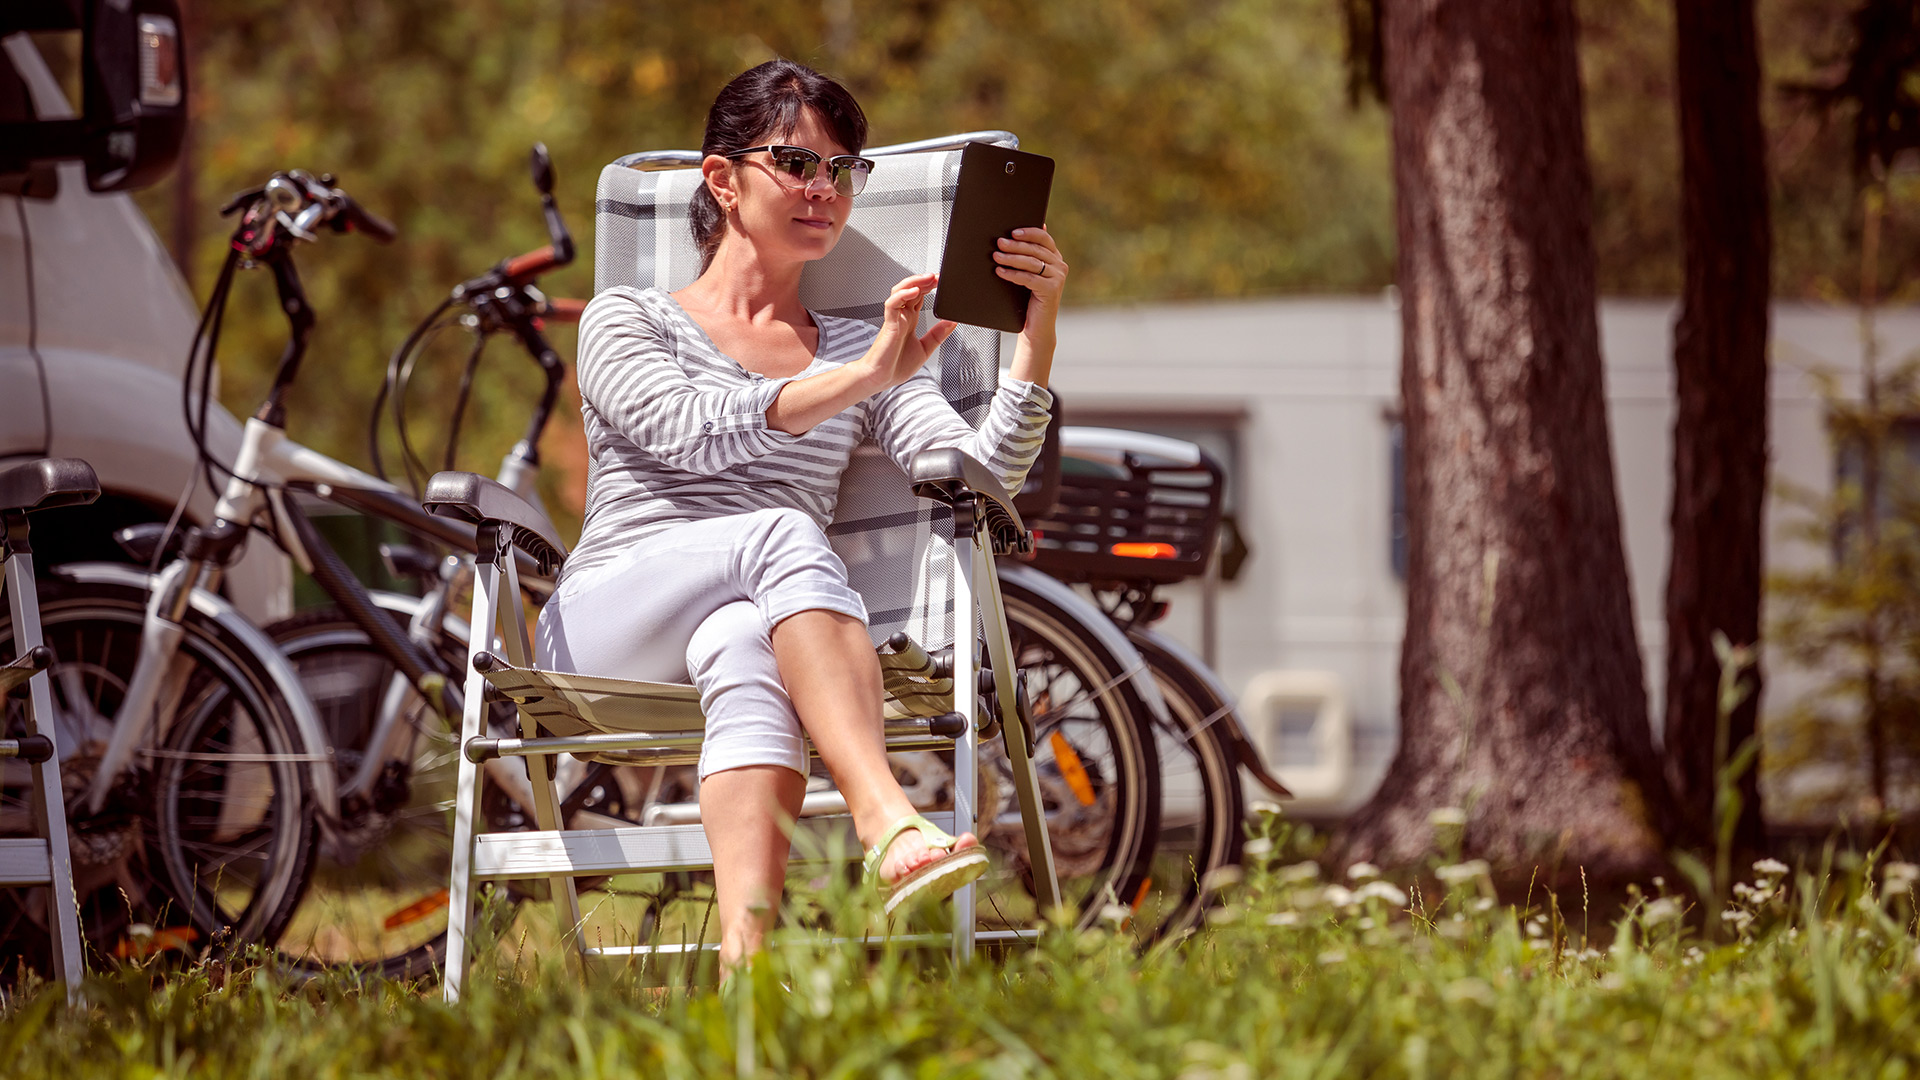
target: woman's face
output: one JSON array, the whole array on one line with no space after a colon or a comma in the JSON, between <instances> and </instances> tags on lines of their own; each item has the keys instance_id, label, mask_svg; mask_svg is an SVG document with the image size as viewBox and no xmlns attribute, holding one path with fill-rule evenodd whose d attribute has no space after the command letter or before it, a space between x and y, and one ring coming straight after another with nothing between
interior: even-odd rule
<instances>
[{"instance_id":1,"label":"woman's face","mask_svg":"<svg viewBox=\"0 0 1920 1080\"><path fill-rule=\"evenodd\" d=\"M750 242L761 258L774 262L807 261L823 258L836 244L850 214L853 200L834 191L829 170L822 166L811 184L797 188L773 169L769 154L762 150L730 163L731 169L707 171L708 180L723 208L730 206L731 234L723 242ZM811 149L824 160L852 152L840 144L815 111L806 109L792 132L761 138L754 143L794 145Z\"/></svg>"}]
</instances>

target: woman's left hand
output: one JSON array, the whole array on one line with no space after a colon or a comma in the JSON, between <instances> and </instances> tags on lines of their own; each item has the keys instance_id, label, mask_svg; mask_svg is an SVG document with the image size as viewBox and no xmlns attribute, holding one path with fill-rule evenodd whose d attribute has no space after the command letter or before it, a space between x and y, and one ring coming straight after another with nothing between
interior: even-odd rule
<instances>
[{"instance_id":1,"label":"woman's left hand","mask_svg":"<svg viewBox=\"0 0 1920 1080\"><path fill-rule=\"evenodd\" d=\"M1053 238L1044 227L1016 229L1010 238L1000 238L995 256L999 277L1027 288L1031 291L1026 320L1027 331L1042 330L1050 333L1058 313L1069 268Z\"/></svg>"}]
</instances>

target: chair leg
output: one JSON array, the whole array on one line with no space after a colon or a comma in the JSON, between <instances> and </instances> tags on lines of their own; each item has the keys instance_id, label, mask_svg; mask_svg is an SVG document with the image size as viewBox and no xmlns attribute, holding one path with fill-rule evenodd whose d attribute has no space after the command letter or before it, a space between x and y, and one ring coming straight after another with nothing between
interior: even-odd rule
<instances>
[{"instance_id":1,"label":"chair leg","mask_svg":"<svg viewBox=\"0 0 1920 1080\"><path fill-rule=\"evenodd\" d=\"M523 668L532 666L531 646L519 584L517 565L509 552L502 560L506 581L503 639L510 663ZM536 823L541 830L557 831L565 828L555 776L555 762L550 756L534 756L524 759L533 793L533 807ZM586 942L580 932L582 919L574 880L571 876L557 875L548 879L563 943L571 935L577 951L585 950ZM534 721L522 714L520 722L523 738L538 738L541 734Z\"/></svg>"},{"instance_id":2,"label":"chair leg","mask_svg":"<svg viewBox=\"0 0 1920 1080\"><path fill-rule=\"evenodd\" d=\"M954 585L953 664L954 708L965 721L964 732L954 748L953 834L976 831L978 779L978 696L972 689L976 682L976 654L971 646L976 618L975 594L972 585L978 569L972 534L959 531L953 542L954 565L959 579ZM953 958L957 965L972 959L977 929L977 890L971 882L953 893Z\"/></svg>"},{"instance_id":3,"label":"chair leg","mask_svg":"<svg viewBox=\"0 0 1920 1080\"><path fill-rule=\"evenodd\" d=\"M983 621L1002 724L1002 736L1010 762L1016 796L1022 814L1037 899L1043 911L1050 912L1061 904L1062 898L1035 767L1030 749L1033 735L1021 710L1016 687L1016 672L999 585L990 554L983 549L983 566L973 575L982 597Z\"/></svg>"},{"instance_id":4,"label":"chair leg","mask_svg":"<svg viewBox=\"0 0 1920 1080\"><path fill-rule=\"evenodd\" d=\"M54 972L64 981L69 1004L78 1004L83 972L83 956L77 913L77 900L71 872L71 854L59 768L60 755L49 686L49 673L43 670L28 681L29 705L34 731L54 744L54 753L34 767L32 810L36 833L48 842L52 964ZM43 643L30 554L15 551L6 561L5 575L18 655L22 656Z\"/></svg>"},{"instance_id":5,"label":"chair leg","mask_svg":"<svg viewBox=\"0 0 1920 1080\"><path fill-rule=\"evenodd\" d=\"M474 658L491 647L492 631L497 622L500 576L498 564L487 559L486 545L482 544L481 561L476 567L468 662L465 675L453 836L452 864L449 887L449 908L443 993L448 1004L458 1003L467 962L474 901L473 861L476 818L480 811L480 766L469 760L464 752L468 742L483 735L486 713L485 680L474 665Z\"/></svg>"}]
</instances>

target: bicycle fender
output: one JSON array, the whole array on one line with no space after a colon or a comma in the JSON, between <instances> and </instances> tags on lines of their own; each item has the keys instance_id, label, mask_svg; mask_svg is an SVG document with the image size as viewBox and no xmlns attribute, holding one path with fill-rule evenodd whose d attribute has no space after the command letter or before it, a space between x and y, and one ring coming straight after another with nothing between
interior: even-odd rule
<instances>
[{"instance_id":1,"label":"bicycle fender","mask_svg":"<svg viewBox=\"0 0 1920 1080\"><path fill-rule=\"evenodd\" d=\"M1130 684L1155 715L1157 723L1168 724L1170 715L1144 658L1114 622L1098 607L1064 583L1025 564L1006 560L996 560L996 568L1001 581L1011 581L1026 591L1036 594L1070 614L1125 666Z\"/></svg>"},{"instance_id":2,"label":"bicycle fender","mask_svg":"<svg viewBox=\"0 0 1920 1080\"><path fill-rule=\"evenodd\" d=\"M1238 760L1262 786L1282 797L1291 798L1292 794L1267 768L1235 705L1215 724L1224 730ZM1129 637L1137 637L1169 655L1206 684L1222 702L1236 702L1237 698L1212 669L1186 647L1173 639L1150 629L1142 627L1128 631Z\"/></svg>"},{"instance_id":3,"label":"bicycle fender","mask_svg":"<svg viewBox=\"0 0 1920 1080\"><path fill-rule=\"evenodd\" d=\"M233 635L260 663L289 708L304 753L313 759L307 763L313 795L324 823L337 814L338 794L331 749L312 703L291 664L268 637L227 600L207 590L195 588L190 601L193 610ZM68 563L51 568L51 574L77 583L115 585L150 593L157 577L130 565L115 563Z\"/></svg>"}]
</instances>

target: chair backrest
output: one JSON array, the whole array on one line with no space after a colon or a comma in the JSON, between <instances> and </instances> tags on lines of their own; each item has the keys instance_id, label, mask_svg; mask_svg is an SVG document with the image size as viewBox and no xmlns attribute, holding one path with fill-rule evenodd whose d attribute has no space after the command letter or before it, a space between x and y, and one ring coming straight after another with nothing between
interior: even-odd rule
<instances>
[{"instance_id":1,"label":"chair backrest","mask_svg":"<svg viewBox=\"0 0 1920 1080\"><path fill-rule=\"evenodd\" d=\"M902 629L931 649L951 644L954 568L944 509L913 497L904 474L872 445L860 447L843 479L829 536L868 607L875 644ZM964 144L970 137L939 141L952 149L875 148L867 151L878 163L833 253L808 267L800 285L802 303L820 313L878 322L882 299L902 277L939 269ZM601 171L596 202L595 290L619 286L681 288L695 279L701 266L689 225L689 202L701 182L697 168L661 168L674 154L636 154L617 160ZM997 386L1002 335L991 329L961 326L933 358L946 397L969 423L979 423ZM1016 144L1007 133L983 133L977 140ZM697 163L699 155L682 153L680 162ZM932 323L931 312L923 312L921 331Z\"/></svg>"}]
</instances>

